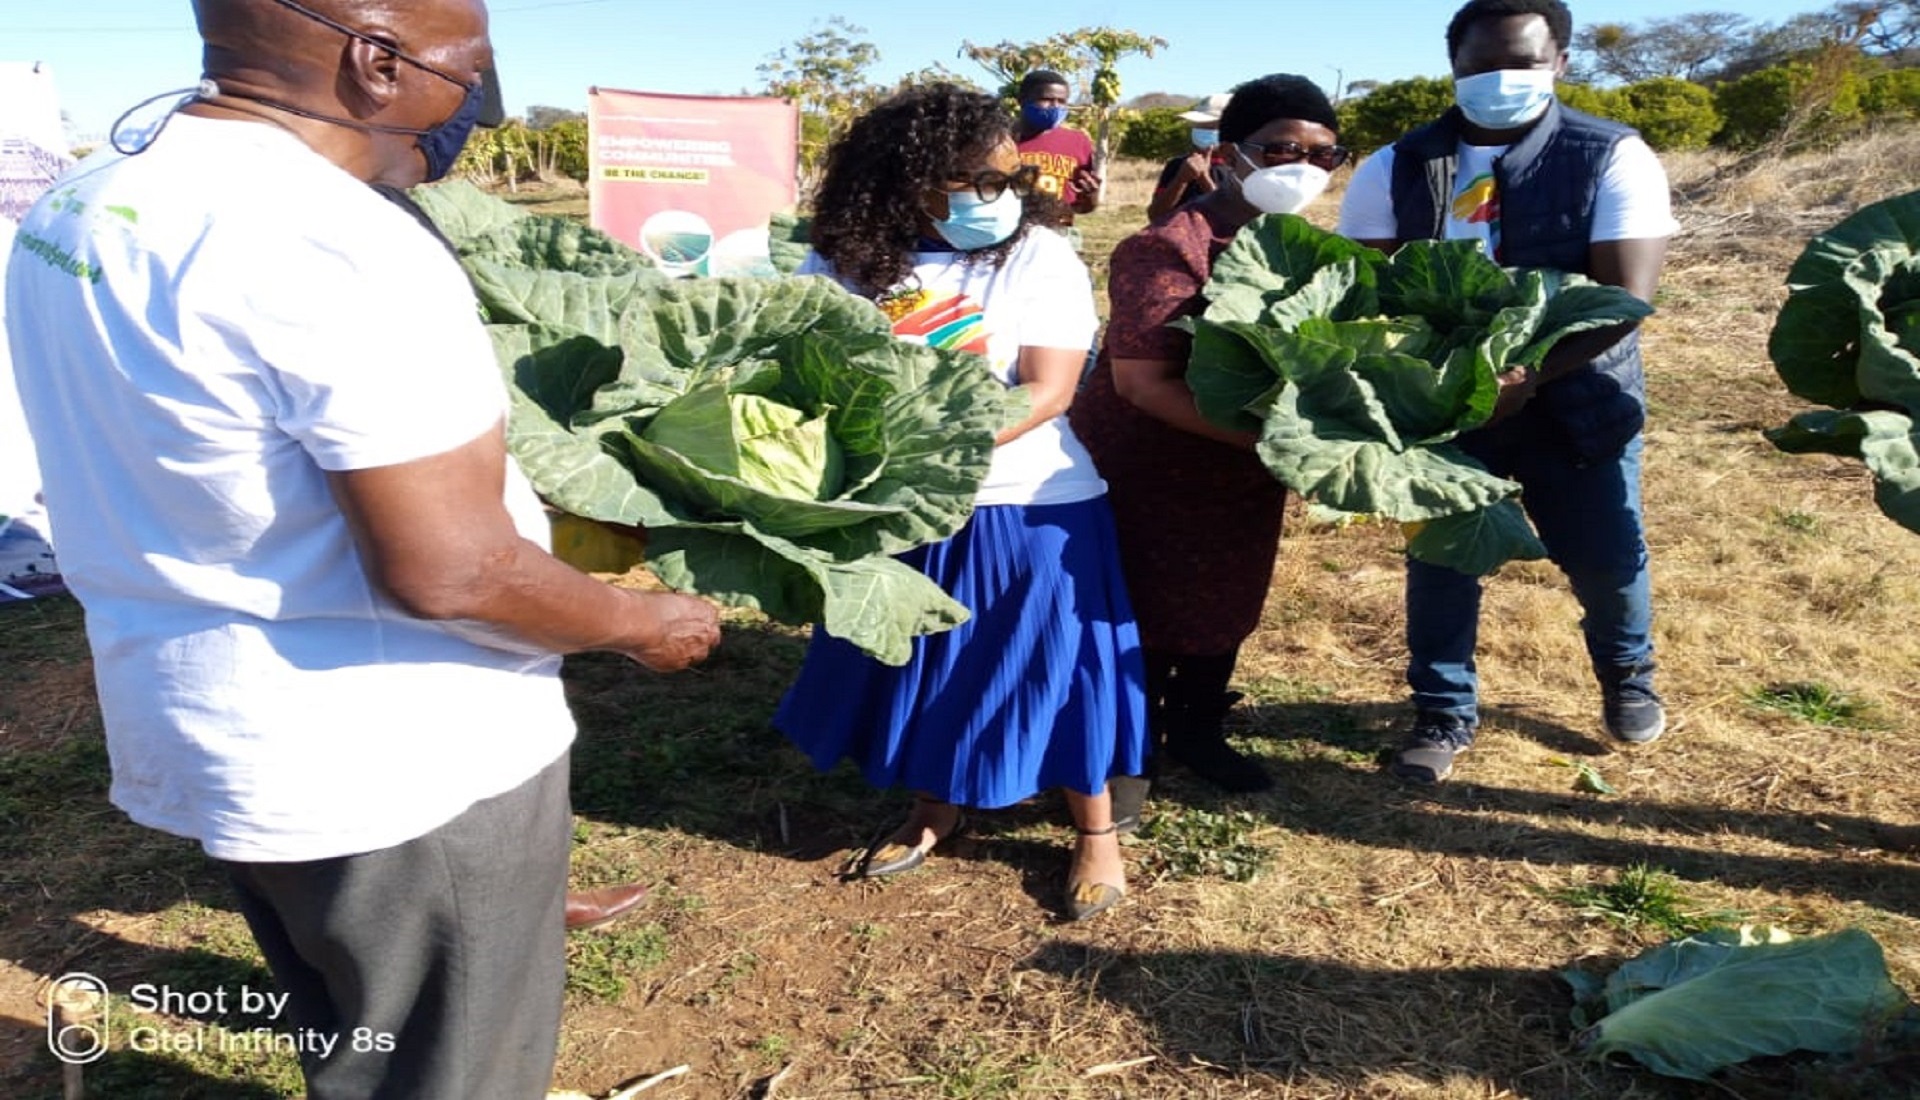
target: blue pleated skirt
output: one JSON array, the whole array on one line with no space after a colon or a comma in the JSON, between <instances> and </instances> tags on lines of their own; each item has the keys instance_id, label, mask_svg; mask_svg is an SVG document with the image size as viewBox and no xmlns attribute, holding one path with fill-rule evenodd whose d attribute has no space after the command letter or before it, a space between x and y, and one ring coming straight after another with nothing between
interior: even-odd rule
<instances>
[{"instance_id":1,"label":"blue pleated skirt","mask_svg":"<svg viewBox=\"0 0 1920 1100\"><path fill-rule=\"evenodd\" d=\"M1140 774L1147 744L1144 673L1137 629L1120 573L1114 524L1104 498L1067 504L1037 506L983 505L953 538L903 554L900 560L924 572L973 614L954 630L916 638L910 660L899 668L883 665L844 641L815 630L799 676L776 710L775 725L823 770L851 758L875 787L924 791L962 806L1005 807L1057 786L1094 795L1111 776Z\"/></svg>"}]
</instances>

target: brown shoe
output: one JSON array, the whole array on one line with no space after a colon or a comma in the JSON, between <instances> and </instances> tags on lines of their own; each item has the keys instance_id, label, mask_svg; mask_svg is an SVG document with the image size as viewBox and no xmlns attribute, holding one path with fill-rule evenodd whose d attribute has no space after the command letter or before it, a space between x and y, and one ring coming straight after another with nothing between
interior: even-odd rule
<instances>
[{"instance_id":1,"label":"brown shoe","mask_svg":"<svg viewBox=\"0 0 1920 1100\"><path fill-rule=\"evenodd\" d=\"M648 896L648 887L636 884L568 892L565 901L565 926L568 931L578 931L598 927L614 920L637 907Z\"/></svg>"}]
</instances>

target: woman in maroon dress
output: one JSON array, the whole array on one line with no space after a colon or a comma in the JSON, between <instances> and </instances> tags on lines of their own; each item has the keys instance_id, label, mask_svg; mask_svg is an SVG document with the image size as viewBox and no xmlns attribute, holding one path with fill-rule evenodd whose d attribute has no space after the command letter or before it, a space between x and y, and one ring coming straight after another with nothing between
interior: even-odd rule
<instances>
[{"instance_id":1,"label":"woman in maroon dress","mask_svg":"<svg viewBox=\"0 0 1920 1100\"><path fill-rule=\"evenodd\" d=\"M1217 256L1241 228L1260 214L1295 212L1316 197L1349 153L1337 143L1336 113L1324 93L1305 77L1277 73L1237 86L1219 120L1220 140L1229 150L1234 179L1212 193L1161 217L1117 246L1111 260L1109 324L1097 365L1071 411L1071 422L1106 481L1119 530L1122 563L1141 629L1155 742L1170 757L1232 792L1266 789L1273 781L1260 764L1227 744L1221 727L1237 695L1226 690L1242 642L1257 626L1271 578L1285 500L1284 489L1255 455L1255 435L1218 428L1200 416L1184 377L1192 338L1166 324L1205 311L1202 290ZM1136 815L1144 784L1116 785L1116 818Z\"/></svg>"}]
</instances>

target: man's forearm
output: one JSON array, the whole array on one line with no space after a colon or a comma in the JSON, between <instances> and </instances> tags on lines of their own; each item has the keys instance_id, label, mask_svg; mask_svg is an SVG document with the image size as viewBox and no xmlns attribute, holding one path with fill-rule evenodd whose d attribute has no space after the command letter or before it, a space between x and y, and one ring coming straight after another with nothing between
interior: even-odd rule
<instances>
[{"instance_id":1,"label":"man's forearm","mask_svg":"<svg viewBox=\"0 0 1920 1100\"><path fill-rule=\"evenodd\" d=\"M658 630L644 593L615 587L576 570L522 538L514 545L485 555L474 567L430 586L408 581L403 592L390 582L385 586L412 615L446 624L472 640L497 648L567 654L594 650L629 651L646 646L648 635Z\"/></svg>"}]
</instances>

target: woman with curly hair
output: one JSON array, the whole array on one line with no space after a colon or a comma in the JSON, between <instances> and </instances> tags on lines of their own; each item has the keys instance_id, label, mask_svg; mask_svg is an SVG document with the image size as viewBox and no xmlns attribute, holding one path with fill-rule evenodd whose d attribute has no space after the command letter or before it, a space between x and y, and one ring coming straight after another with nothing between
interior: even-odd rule
<instances>
[{"instance_id":1,"label":"woman with curly hair","mask_svg":"<svg viewBox=\"0 0 1920 1100\"><path fill-rule=\"evenodd\" d=\"M1106 780L1140 771L1145 741L1144 670L1101 478L1064 417L1098 321L1088 272L1064 237L1044 225L1046 204L1034 194L1034 171L1020 165L1007 114L994 98L943 83L901 91L854 122L830 150L812 225L812 252L800 272L826 275L887 311L901 337L979 352L1002 384L1026 389L1032 411L997 435L990 468L968 523L948 540L902 555L972 612L970 620L949 632L920 637L905 667L883 666L843 641L816 632L797 682L783 700L774 722L823 769L851 758L874 786L912 789L916 797L904 824L863 853L854 873L863 878L910 872L964 824L963 807L1002 808L1054 787L1062 788L1079 835L1067 879L1066 911L1076 921L1110 908L1126 891Z\"/></svg>"}]
</instances>

